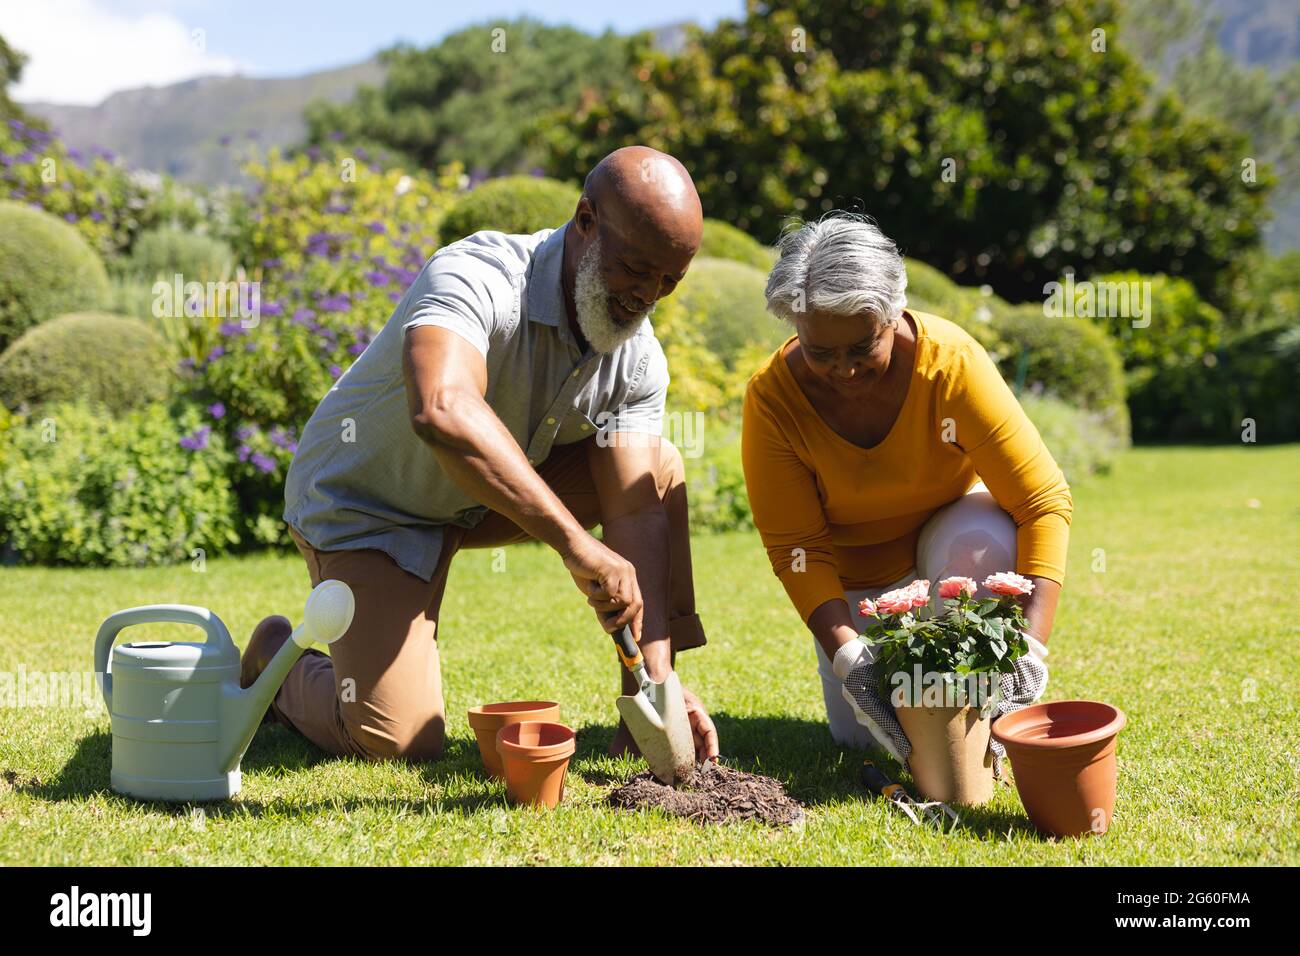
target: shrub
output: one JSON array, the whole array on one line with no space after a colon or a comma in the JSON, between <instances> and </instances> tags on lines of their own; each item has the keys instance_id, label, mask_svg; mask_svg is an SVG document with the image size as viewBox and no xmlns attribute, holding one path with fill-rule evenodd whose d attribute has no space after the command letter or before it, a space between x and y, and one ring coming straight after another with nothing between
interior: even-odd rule
<instances>
[{"instance_id":1,"label":"shrub","mask_svg":"<svg viewBox=\"0 0 1300 956\"><path fill-rule=\"evenodd\" d=\"M285 160L277 151L245 169L255 185L250 197L234 208L236 255L250 267L246 278L260 281L260 312L256 324L208 309L199 317L163 317L169 339L181 350L185 392L210 411L211 427L222 432L237 457L232 474L241 503L240 536L261 543L289 542L281 517L284 477L303 426L322 397L383 324L435 248L439 222L453 201L459 170L452 168L433 179L374 164L356 167L354 157L312 151ZM354 174L340 177L341 168Z\"/></svg>"},{"instance_id":2,"label":"shrub","mask_svg":"<svg viewBox=\"0 0 1300 956\"><path fill-rule=\"evenodd\" d=\"M909 308L937 315L959 325L988 350L996 351L1000 341L992 325L994 313L1010 307L987 287L974 288L960 286L939 270L917 259L906 259L908 283L906 293Z\"/></svg>"},{"instance_id":3,"label":"shrub","mask_svg":"<svg viewBox=\"0 0 1300 956\"><path fill-rule=\"evenodd\" d=\"M58 317L28 330L0 356L0 402L13 409L26 405L32 407L81 398L104 405L112 412L119 412L166 397L174 377L168 366L169 352L160 334L135 318L97 313L76 313Z\"/></svg>"},{"instance_id":4,"label":"shrub","mask_svg":"<svg viewBox=\"0 0 1300 956\"><path fill-rule=\"evenodd\" d=\"M1257 251L1246 258L1233 290L1233 302L1229 317L1235 328L1241 330L1288 321L1300 321L1300 250L1292 250L1274 257L1262 251Z\"/></svg>"},{"instance_id":5,"label":"shrub","mask_svg":"<svg viewBox=\"0 0 1300 956\"><path fill-rule=\"evenodd\" d=\"M230 457L220 436L203 427L199 410L191 406L177 407L173 416L163 404L153 404L118 417L78 402L47 407L41 419L28 419L8 429L0 475L0 535L7 550L24 560L38 563L114 566L147 566L192 559L197 548L210 557L238 542L235 525L237 502L226 474Z\"/></svg>"},{"instance_id":6,"label":"shrub","mask_svg":"<svg viewBox=\"0 0 1300 956\"><path fill-rule=\"evenodd\" d=\"M666 354L671 377L667 404L674 410L692 413L697 411L724 421L738 415L746 380L764 359L789 335L785 326L765 309L763 274L748 266L731 261L705 258L696 260L678 290L658 304L651 322Z\"/></svg>"},{"instance_id":7,"label":"shrub","mask_svg":"<svg viewBox=\"0 0 1300 956\"><path fill-rule=\"evenodd\" d=\"M1004 378L1021 394L1026 390L1053 395L1072 407L1101 414L1108 427L1126 443L1129 429L1122 364L1115 344L1107 333L1087 320L1067 317L1053 318L1045 316L1041 305L1022 305L996 311L991 325L1001 345L992 353Z\"/></svg>"},{"instance_id":8,"label":"shrub","mask_svg":"<svg viewBox=\"0 0 1300 956\"><path fill-rule=\"evenodd\" d=\"M733 429L720 435L722 428L709 418L703 447L704 453L699 457L685 459L691 529L693 533L750 530L754 528L741 460L739 433Z\"/></svg>"},{"instance_id":9,"label":"shrub","mask_svg":"<svg viewBox=\"0 0 1300 956\"><path fill-rule=\"evenodd\" d=\"M28 329L58 314L99 307L108 296L108 279L101 260L72 227L39 210L15 203L0 201L0 351Z\"/></svg>"},{"instance_id":10,"label":"shrub","mask_svg":"<svg viewBox=\"0 0 1300 956\"><path fill-rule=\"evenodd\" d=\"M530 234L546 228L558 228L573 216L581 192L570 184L547 178L526 176L510 176L486 181L463 196L447 213L440 230L441 242L445 245L482 230L493 230L514 234Z\"/></svg>"},{"instance_id":11,"label":"shrub","mask_svg":"<svg viewBox=\"0 0 1300 956\"><path fill-rule=\"evenodd\" d=\"M48 131L16 120L0 127L0 195L37 206L71 225L108 262L129 251L139 233L163 222L189 227L212 219L217 212L204 198L169 178L155 173L128 170L109 151L97 148L85 153L68 147Z\"/></svg>"},{"instance_id":12,"label":"shrub","mask_svg":"<svg viewBox=\"0 0 1300 956\"><path fill-rule=\"evenodd\" d=\"M169 278L180 273L186 281L216 279L228 274L234 264L232 251L229 245L217 238L174 227L162 227L140 234L125 265L126 272L148 279Z\"/></svg>"},{"instance_id":13,"label":"shrub","mask_svg":"<svg viewBox=\"0 0 1300 956\"><path fill-rule=\"evenodd\" d=\"M1203 440L1241 442L1244 430L1253 424L1254 440L1264 443L1300 440L1300 411L1295 400L1296 383L1300 380L1300 323L1293 320L1237 333L1214 352L1174 367L1164 367L1136 388L1130 399L1135 437L1144 440Z\"/></svg>"},{"instance_id":14,"label":"shrub","mask_svg":"<svg viewBox=\"0 0 1300 956\"><path fill-rule=\"evenodd\" d=\"M749 343L757 343L773 349L788 337L792 330L767 311L764 293L766 274L750 266L723 259L697 258L692 264L685 278L670 298L678 300L685 311L685 319L700 330L704 347L722 360L728 368L733 368L739 352Z\"/></svg>"},{"instance_id":15,"label":"shrub","mask_svg":"<svg viewBox=\"0 0 1300 956\"><path fill-rule=\"evenodd\" d=\"M1188 280L1158 275L1148 276L1133 272L1094 276L1094 284L1109 283L1125 286L1133 290L1142 290L1145 283L1150 283L1145 316L1140 319L1135 315L1093 318L1094 322L1108 331L1117 344L1125 368L1130 374L1130 387L1148 377L1159 367L1177 365L1190 360L1197 360L1217 346L1223 329L1223 316L1217 309L1202 300ZM1134 321L1149 322L1145 327L1134 327Z\"/></svg>"},{"instance_id":16,"label":"shrub","mask_svg":"<svg viewBox=\"0 0 1300 956\"><path fill-rule=\"evenodd\" d=\"M744 232L721 220L705 218L701 243L697 258L723 259L744 264L763 271L765 277L775 263L775 252L764 246Z\"/></svg>"},{"instance_id":17,"label":"shrub","mask_svg":"<svg viewBox=\"0 0 1300 956\"><path fill-rule=\"evenodd\" d=\"M1024 393L1019 398L1022 407L1039 432L1044 442L1069 481L1074 481L1092 474L1107 472L1126 444L1105 414L1074 407L1052 396Z\"/></svg>"}]
</instances>

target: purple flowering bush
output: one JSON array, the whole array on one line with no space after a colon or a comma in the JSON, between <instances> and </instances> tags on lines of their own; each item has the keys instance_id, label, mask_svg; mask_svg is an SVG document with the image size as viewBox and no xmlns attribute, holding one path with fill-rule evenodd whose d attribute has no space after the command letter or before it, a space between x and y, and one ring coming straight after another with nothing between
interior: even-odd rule
<instances>
[{"instance_id":1,"label":"purple flowering bush","mask_svg":"<svg viewBox=\"0 0 1300 956\"><path fill-rule=\"evenodd\" d=\"M121 415L81 402L47 405L38 415L13 417L6 424L0 456L0 533L6 552L26 562L110 566L148 566L195 560L220 554L239 542L237 526L239 503L231 479L233 458L222 435L210 425L203 410L189 403L171 407L159 401Z\"/></svg>"},{"instance_id":2,"label":"purple flowering bush","mask_svg":"<svg viewBox=\"0 0 1300 956\"><path fill-rule=\"evenodd\" d=\"M361 162L340 152L319 150L287 159L275 151L245 167L254 187L232 207L232 243L247 280L256 284L256 317L206 315L198 324L217 332L204 338L206 353L186 355L181 368L185 392L206 408L207 426L225 436L234 457L231 473L241 502L241 533L251 543L288 543L281 519L284 480L301 431L314 408L344 370L364 351L437 245L439 221L454 200L460 173L455 168L433 180Z\"/></svg>"},{"instance_id":3,"label":"purple flowering bush","mask_svg":"<svg viewBox=\"0 0 1300 956\"><path fill-rule=\"evenodd\" d=\"M106 261L111 262L127 252L140 232L168 222L186 229L202 221L208 214L205 199L166 176L129 171L111 152L100 148L85 152L66 146L54 133L14 117L0 125L0 198L35 206L72 225Z\"/></svg>"}]
</instances>

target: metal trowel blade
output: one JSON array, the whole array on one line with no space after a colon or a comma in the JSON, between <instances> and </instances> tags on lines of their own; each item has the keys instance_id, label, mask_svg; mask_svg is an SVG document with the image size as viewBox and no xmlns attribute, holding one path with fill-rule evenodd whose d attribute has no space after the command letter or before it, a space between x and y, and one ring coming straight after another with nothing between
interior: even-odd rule
<instances>
[{"instance_id":1,"label":"metal trowel blade","mask_svg":"<svg viewBox=\"0 0 1300 956\"><path fill-rule=\"evenodd\" d=\"M671 672L663 683L646 682L638 694L620 696L616 702L620 714L653 774L662 782L670 785L690 777L695 768L695 750L680 680L675 672Z\"/></svg>"}]
</instances>

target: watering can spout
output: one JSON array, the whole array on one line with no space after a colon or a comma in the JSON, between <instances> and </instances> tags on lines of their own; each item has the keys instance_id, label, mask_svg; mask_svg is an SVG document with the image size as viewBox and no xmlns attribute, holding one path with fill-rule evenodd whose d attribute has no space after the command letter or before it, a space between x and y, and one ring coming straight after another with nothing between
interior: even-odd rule
<instances>
[{"instance_id":1,"label":"watering can spout","mask_svg":"<svg viewBox=\"0 0 1300 956\"><path fill-rule=\"evenodd\" d=\"M346 583L336 580L325 580L315 587L308 598L301 623L279 649L270 662L250 687L242 689L236 684L227 684L222 691L221 742L220 756L223 772L230 772L238 765L258 728L262 718L289 672L304 650L316 642L330 644L344 635L351 624L355 608L354 594Z\"/></svg>"}]
</instances>

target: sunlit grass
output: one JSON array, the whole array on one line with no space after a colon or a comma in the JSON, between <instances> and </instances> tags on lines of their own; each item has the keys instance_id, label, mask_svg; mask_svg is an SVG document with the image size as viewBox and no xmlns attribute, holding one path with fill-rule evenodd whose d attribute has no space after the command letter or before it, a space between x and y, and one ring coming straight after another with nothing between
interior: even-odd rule
<instances>
[{"instance_id":1,"label":"sunlit grass","mask_svg":"<svg viewBox=\"0 0 1300 956\"><path fill-rule=\"evenodd\" d=\"M1119 793L1112 830L1105 837L1050 842L1031 830L1013 790L964 815L966 828L949 835L914 827L890 807L868 801L856 783L861 753L841 751L827 735L812 647L752 535L703 536L696 544L697 582L710 645L680 658L684 680L703 697L719 725L724 755L738 766L780 777L810 809L802 829L777 832L756 823L709 829L656 815L617 813L601 803L607 790L636 766L603 755L613 730L618 677L613 653L556 558L536 545L512 548L504 573L493 573L490 552L465 552L456 559L444 606L441 641L449 718L447 755L438 763L410 766L329 758L283 727L262 728L243 761L244 789L236 799L202 808L137 803L109 791L109 718L74 708L0 707L0 864L374 864L765 864L1155 864L1299 863L1297 694L1292 678L1300 627L1294 608L1300 540L1300 446L1283 448L1137 450L1110 475L1077 487L1069 576L1051 647L1049 699L1088 697L1119 705L1130 720L1120 740ZM268 613L299 614L309 582L297 555L273 555L158 570L0 569L0 671L89 671L94 630L109 612L139 603L182 602L212 607L242 644L254 623ZM552 814L509 807L500 785L485 780L464 711L477 702L524 697L554 697L580 738L564 804ZM191 639L183 629L158 627L147 632Z\"/></svg>"}]
</instances>

